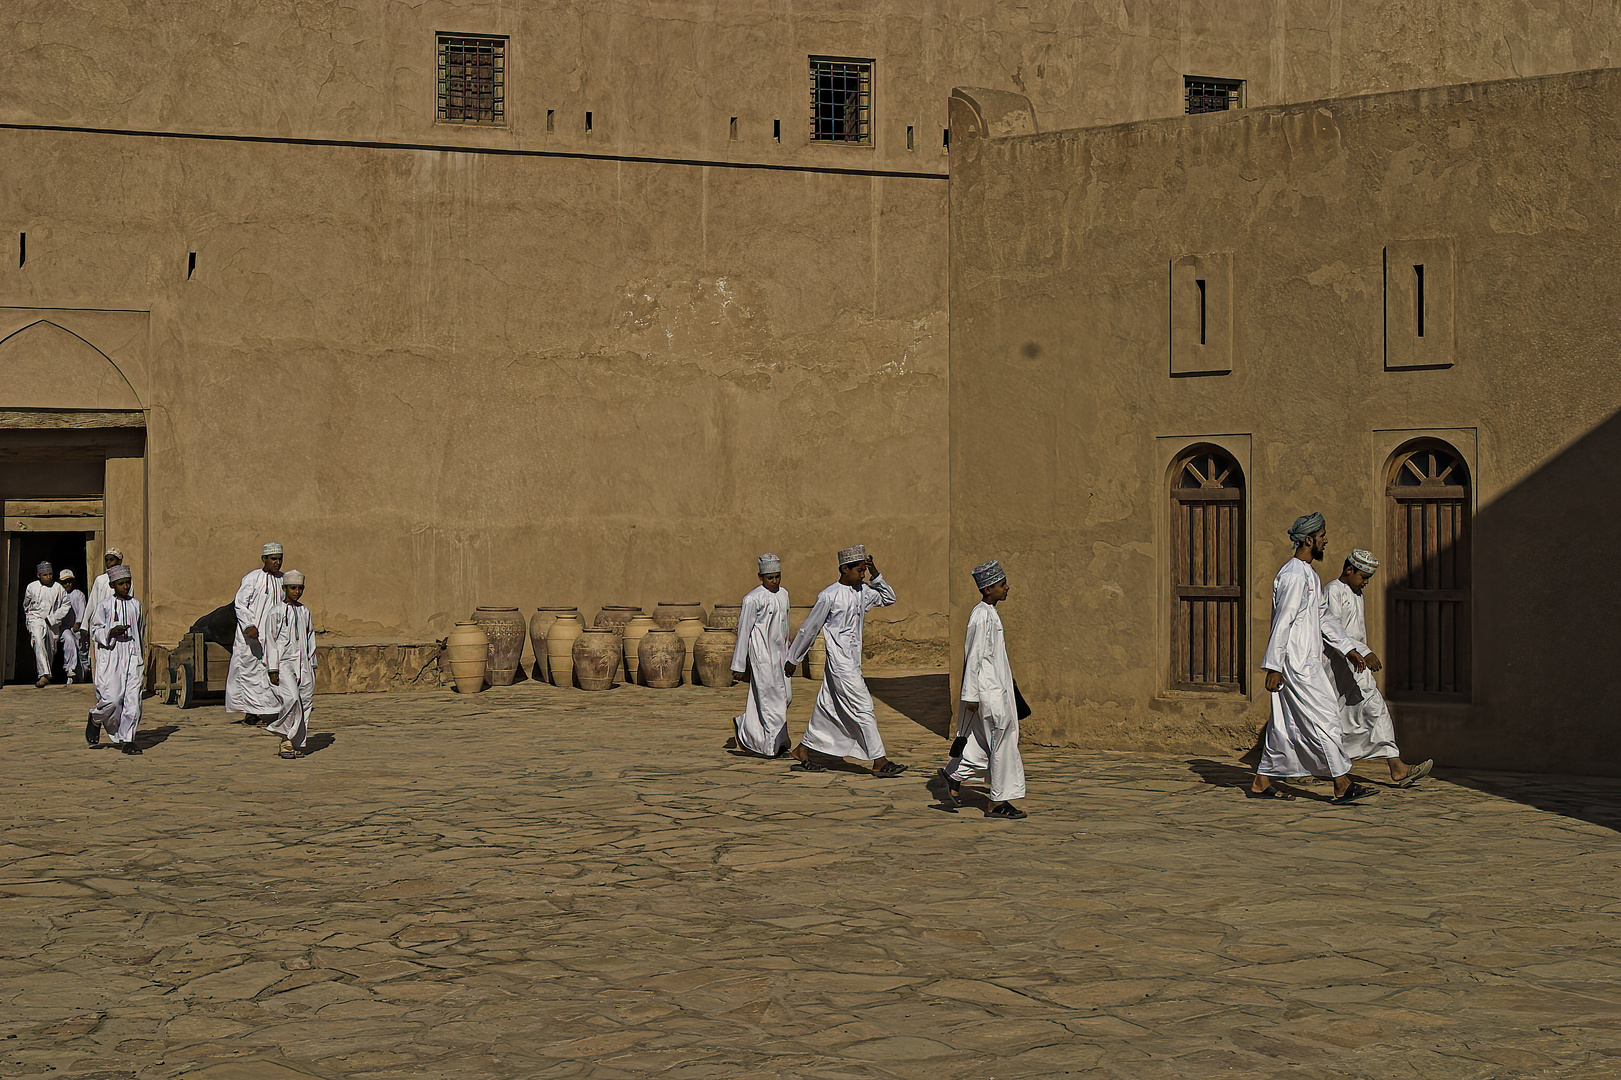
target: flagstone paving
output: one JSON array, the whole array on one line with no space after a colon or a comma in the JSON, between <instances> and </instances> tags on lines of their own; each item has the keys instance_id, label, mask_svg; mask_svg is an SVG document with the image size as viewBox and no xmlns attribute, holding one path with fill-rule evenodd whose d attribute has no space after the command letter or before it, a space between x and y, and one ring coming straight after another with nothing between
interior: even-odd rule
<instances>
[{"instance_id":1,"label":"flagstone paving","mask_svg":"<svg viewBox=\"0 0 1621 1080\"><path fill-rule=\"evenodd\" d=\"M148 700L143 757L82 746L85 690L0 690L4 839L0 869L0 1076L286 1080L305 1078L967 1078L1086 1077L1493 1078L1621 1076L1621 787L1615 782L1448 772L1411 790L1384 790L1360 807L1328 808L1318 785L1287 805L1243 800L1237 761L1027 749L1031 818L1017 823L935 809L926 781L943 753L944 692L937 677L877 679L885 739L914 772L887 782L850 769L809 776L722 750L743 688L578 692L525 683L464 698L444 692L317 698L315 753L295 763L275 759L275 742L207 707L184 712ZM812 685L798 682L794 729L808 712Z\"/></svg>"}]
</instances>

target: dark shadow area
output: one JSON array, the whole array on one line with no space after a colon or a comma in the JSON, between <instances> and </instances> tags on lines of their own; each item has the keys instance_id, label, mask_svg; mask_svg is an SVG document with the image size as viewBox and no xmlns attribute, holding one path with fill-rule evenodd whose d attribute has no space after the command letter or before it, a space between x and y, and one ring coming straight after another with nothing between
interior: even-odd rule
<instances>
[{"instance_id":1,"label":"dark shadow area","mask_svg":"<svg viewBox=\"0 0 1621 1080\"><path fill-rule=\"evenodd\" d=\"M166 725L154 728L138 730L134 742L137 747L143 751L152 748L165 742L169 736L180 729L175 725Z\"/></svg>"},{"instance_id":2,"label":"dark shadow area","mask_svg":"<svg viewBox=\"0 0 1621 1080\"><path fill-rule=\"evenodd\" d=\"M1190 759L1186 763L1204 784L1221 787L1246 787L1253 782L1254 772L1239 765L1215 761L1208 759Z\"/></svg>"},{"instance_id":3,"label":"dark shadow area","mask_svg":"<svg viewBox=\"0 0 1621 1080\"><path fill-rule=\"evenodd\" d=\"M302 749L306 756L322 751L333 745L337 737L332 733L324 732L308 736Z\"/></svg>"},{"instance_id":4,"label":"dark shadow area","mask_svg":"<svg viewBox=\"0 0 1621 1080\"><path fill-rule=\"evenodd\" d=\"M956 813L960 809L976 812L982 815L988 810L989 804L988 792L982 788L971 787L972 781L965 782L960 787L955 800L950 797L948 783L945 776L937 769L926 782L926 788L935 801L930 808L941 812Z\"/></svg>"},{"instance_id":5,"label":"dark shadow area","mask_svg":"<svg viewBox=\"0 0 1621 1080\"><path fill-rule=\"evenodd\" d=\"M949 678L946 673L887 678L869 677L866 681L870 691L875 698L924 728L943 738L950 738L956 723L955 711L951 708Z\"/></svg>"},{"instance_id":6,"label":"dark shadow area","mask_svg":"<svg viewBox=\"0 0 1621 1080\"><path fill-rule=\"evenodd\" d=\"M84 565L87 534L82 532L56 532L22 533L14 534L13 543L21 553L16 557L19 572L11 584L16 635L13 645L14 683L35 683L37 672L32 644L22 612L25 591L29 584L36 581L35 567L40 561L50 562L57 573L69 568L75 573L77 589L83 597L90 585ZM61 642L57 641L50 679L53 684L65 682Z\"/></svg>"},{"instance_id":7,"label":"dark shadow area","mask_svg":"<svg viewBox=\"0 0 1621 1080\"><path fill-rule=\"evenodd\" d=\"M1621 779L1480 771L1446 770L1440 779L1444 782L1524 804L1540 810L1579 820L1621 832ZM1427 778L1421 785L1433 781Z\"/></svg>"}]
</instances>

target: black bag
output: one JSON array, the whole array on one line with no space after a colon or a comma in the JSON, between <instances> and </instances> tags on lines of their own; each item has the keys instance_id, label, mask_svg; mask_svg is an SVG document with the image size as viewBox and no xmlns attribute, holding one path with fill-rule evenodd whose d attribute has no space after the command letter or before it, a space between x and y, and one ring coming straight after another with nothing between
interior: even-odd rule
<instances>
[{"instance_id":1,"label":"black bag","mask_svg":"<svg viewBox=\"0 0 1621 1080\"><path fill-rule=\"evenodd\" d=\"M1014 689L1015 695L1016 716L1018 720L1022 721L1031 715L1033 711L1020 692L1015 679Z\"/></svg>"}]
</instances>

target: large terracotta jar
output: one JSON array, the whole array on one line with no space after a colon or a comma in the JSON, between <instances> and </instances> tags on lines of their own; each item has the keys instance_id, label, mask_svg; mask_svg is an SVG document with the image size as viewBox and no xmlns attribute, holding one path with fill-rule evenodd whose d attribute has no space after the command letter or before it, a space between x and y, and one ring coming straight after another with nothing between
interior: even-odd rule
<instances>
[{"instance_id":1,"label":"large terracotta jar","mask_svg":"<svg viewBox=\"0 0 1621 1080\"><path fill-rule=\"evenodd\" d=\"M489 641L489 665L485 678L491 686L510 685L516 680L526 636L526 626L517 607L481 607L476 608L473 619L484 629Z\"/></svg>"},{"instance_id":2,"label":"large terracotta jar","mask_svg":"<svg viewBox=\"0 0 1621 1080\"><path fill-rule=\"evenodd\" d=\"M573 685L573 645L583 632L583 622L579 614L565 614L557 616L548 628L545 641L548 671L552 684L565 687Z\"/></svg>"},{"instance_id":3,"label":"large terracotta jar","mask_svg":"<svg viewBox=\"0 0 1621 1080\"><path fill-rule=\"evenodd\" d=\"M559 615L568 614L578 615L577 607L570 606L547 606L536 608L535 613L530 619L528 627L535 661L533 674L537 680L550 681L545 641L546 633L553 622Z\"/></svg>"},{"instance_id":4,"label":"large terracotta jar","mask_svg":"<svg viewBox=\"0 0 1621 1080\"><path fill-rule=\"evenodd\" d=\"M681 618L695 616L702 620L705 614L701 602L676 602L664 601L656 606L653 616L660 629L674 629Z\"/></svg>"},{"instance_id":5,"label":"large terracotta jar","mask_svg":"<svg viewBox=\"0 0 1621 1080\"><path fill-rule=\"evenodd\" d=\"M611 628L615 633L618 647L623 648L623 630L632 618L643 613L640 607L624 605L606 605L597 613L593 626ZM623 678L624 670L622 658L618 674Z\"/></svg>"},{"instance_id":6,"label":"large terracotta jar","mask_svg":"<svg viewBox=\"0 0 1621 1080\"><path fill-rule=\"evenodd\" d=\"M826 638L820 631L815 637L807 653L805 662L806 676L813 681L820 681L825 677L826 661Z\"/></svg>"},{"instance_id":7,"label":"large terracotta jar","mask_svg":"<svg viewBox=\"0 0 1621 1080\"><path fill-rule=\"evenodd\" d=\"M707 623L708 628L736 630L740 620L741 604L715 604L712 610Z\"/></svg>"},{"instance_id":8,"label":"large terracotta jar","mask_svg":"<svg viewBox=\"0 0 1621 1080\"><path fill-rule=\"evenodd\" d=\"M458 623L447 639L445 649L449 662L450 672L458 693L476 693L484 689L486 669L488 662L489 640L483 628L475 622Z\"/></svg>"},{"instance_id":9,"label":"large terracotta jar","mask_svg":"<svg viewBox=\"0 0 1621 1080\"><path fill-rule=\"evenodd\" d=\"M638 647L643 637L651 630L656 629L656 623L651 617L637 612L623 628L623 648L624 668L627 682L633 685L637 684L637 679L639 660Z\"/></svg>"},{"instance_id":10,"label":"large terracotta jar","mask_svg":"<svg viewBox=\"0 0 1621 1080\"><path fill-rule=\"evenodd\" d=\"M694 648L697 642L704 634L703 620L696 615L692 616L684 616L677 621L674 631L686 647L687 652L684 670L684 677L689 686L693 680Z\"/></svg>"},{"instance_id":11,"label":"large terracotta jar","mask_svg":"<svg viewBox=\"0 0 1621 1080\"><path fill-rule=\"evenodd\" d=\"M694 665L697 675L697 681L708 687L729 687L733 681L731 665L737 642L736 631L724 628L708 627L694 645Z\"/></svg>"},{"instance_id":12,"label":"large terracotta jar","mask_svg":"<svg viewBox=\"0 0 1621 1080\"><path fill-rule=\"evenodd\" d=\"M639 659L639 672L643 685L655 688L671 688L679 686L686 661L686 648L680 637L673 631L655 628L642 637L638 647Z\"/></svg>"},{"instance_id":13,"label":"large terracotta jar","mask_svg":"<svg viewBox=\"0 0 1621 1080\"><path fill-rule=\"evenodd\" d=\"M610 627L585 628L573 645L573 665L575 682L581 690L606 690L612 688L621 660L618 638Z\"/></svg>"}]
</instances>

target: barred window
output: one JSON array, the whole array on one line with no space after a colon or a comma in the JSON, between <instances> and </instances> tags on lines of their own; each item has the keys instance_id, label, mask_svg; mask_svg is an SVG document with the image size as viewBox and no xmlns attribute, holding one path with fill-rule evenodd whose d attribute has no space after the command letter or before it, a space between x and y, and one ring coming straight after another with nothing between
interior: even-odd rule
<instances>
[{"instance_id":1,"label":"barred window","mask_svg":"<svg viewBox=\"0 0 1621 1080\"><path fill-rule=\"evenodd\" d=\"M1186 112L1192 114L1229 110L1242 107L1242 92L1244 84L1242 80L1184 76Z\"/></svg>"},{"instance_id":2,"label":"barred window","mask_svg":"<svg viewBox=\"0 0 1621 1080\"><path fill-rule=\"evenodd\" d=\"M1172 571L1172 647L1170 683L1173 688L1202 691L1244 692L1247 660L1246 644L1245 493L1243 475L1236 461L1221 448L1205 445L1186 450L1173 466L1171 487Z\"/></svg>"},{"instance_id":3,"label":"barred window","mask_svg":"<svg viewBox=\"0 0 1621 1080\"><path fill-rule=\"evenodd\" d=\"M872 61L843 58L810 57L810 70L812 111L812 140L817 141L832 141L859 144L871 144L870 116Z\"/></svg>"},{"instance_id":4,"label":"barred window","mask_svg":"<svg viewBox=\"0 0 1621 1080\"><path fill-rule=\"evenodd\" d=\"M447 34L437 36L437 62L438 74L437 121L447 123L500 125L505 123L504 90L506 38Z\"/></svg>"},{"instance_id":5,"label":"barred window","mask_svg":"<svg viewBox=\"0 0 1621 1080\"><path fill-rule=\"evenodd\" d=\"M1389 532L1388 579L1385 590L1387 611L1386 691L1392 698L1468 702L1471 690L1471 637L1472 563L1470 479L1466 462L1454 447L1438 440L1424 439L1404 447L1391 461L1387 488Z\"/></svg>"}]
</instances>

